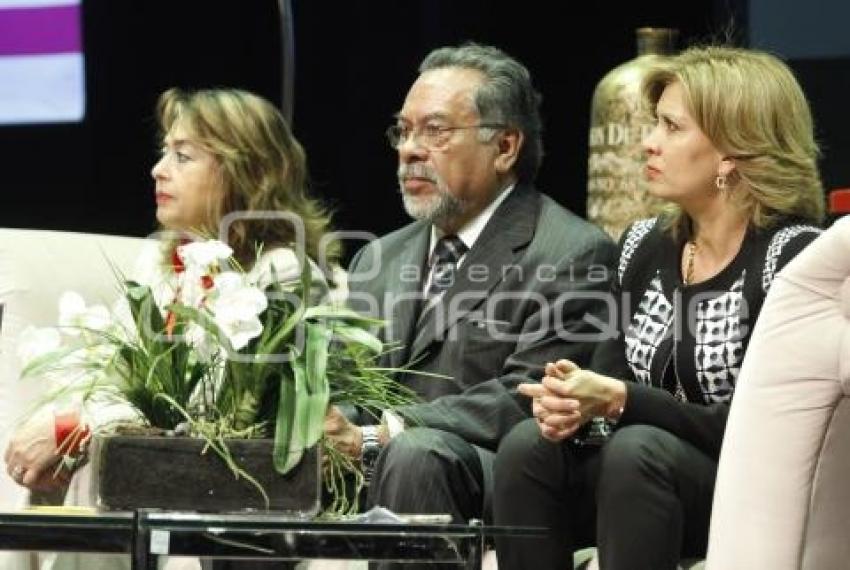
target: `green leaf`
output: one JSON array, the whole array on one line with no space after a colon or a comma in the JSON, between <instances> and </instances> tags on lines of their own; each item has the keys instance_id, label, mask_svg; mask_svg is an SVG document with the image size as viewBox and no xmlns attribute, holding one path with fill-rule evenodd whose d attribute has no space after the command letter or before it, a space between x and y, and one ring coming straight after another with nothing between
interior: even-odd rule
<instances>
[{"instance_id":1,"label":"green leaf","mask_svg":"<svg viewBox=\"0 0 850 570\"><path fill-rule=\"evenodd\" d=\"M312 267L302 248L294 248L295 253L302 268L300 279L302 299L302 305L307 305L310 301L310 296L312 281Z\"/></svg>"},{"instance_id":2,"label":"green leaf","mask_svg":"<svg viewBox=\"0 0 850 570\"><path fill-rule=\"evenodd\" d=\"M304 353L306 360L305 367L308 393L312 394L327 390L327 384L326 373L328 357L328 347L331 336L330 331L322 325L306 323L306 345Z\"/></svg>"},{"instance_id":3,"label":"green leaf","mask_svg":"<svg viewBox=\"0 0 850 570\"><path fill-rule=\"evenodd\" d=\"M306 445L309 447L316 444L323 433L324 421L330 396L330 388L328 380L327 371L331 333L325 326L316 324L307 323L307 344L305 352L305 371L307 382L309 417L306 421Z\"/></svg>"},{"instance_id":4,"label":"green leaf","mask_svg":"<svg viewBox=\"0 0 850 570\"><path fill-rule=\"evenodd\" d=\"M341 338L347 343L352 343L360 345L371 351L372 353L379 354L383 351L383 343L378 337L361 328L337 324L333 329L334 334Z\"/></svg>"},{"instance_id":5,"label":"green leaf","mask_svg":"<svg viewBox=\"0 0 850 570\"><path fill-rule=\"evenodd\" d=\"M317 444L322 435L330 392L324 368L327 358L327 343L329 339L325 331L317 330L312 335L312 342L308 340L308 347L299 357L289 361L293 376L292 388L282 383L278 411L275 447L275 467L281 473L286 473L297 465L306 449ZM321 348L320 343L325 342L325 347Z\"/></svg>"},{"instance_id":6,"label":"green leaf","mask_svg":"<svg viewBox=\"0 0 850 570\"><path fill-rule=\"evenodd\" d=\"M286 344L296 326L302 323L309 301L309 296L312 280L312 267L302 251L295 250L295 254L302 268L300 279L300 302L296 303L294 308L277 331L270 339L266 339L264 335L262 344L258 345L259 351L266 353L281 353L283 345ZM279 308L282 303L288 305L291 303L270 298L269 304ZM278 286L272 286L272 291L278 292L283 290ZM272 265L272 273L276 276L276 270Z\"/></svg>"},{"instance_id":7,"label":"green leaf","mask_svg":"<svg viewBox=\"0 0 850 570\"><path fill-rule=\"evenodd\" d=\"M323 433L324 421L326 415L330 392L328 387L326 375L322 375L320 382L320 388L313 393L306 391L303 395L299 394L299 400L296 405L296 422L301 422L302 434L300 444L301 451L317 444ZM306 363L302 360L297 360L292 367L297 380L300 375L304 376L306 382L307 370Z\"/></svg>"},{"instance_id":8,"label":"green leaf","mask_svg":"<svg viewBox=\"0 0 850 570\"><path fill-rule=\"evenodd\" d=\"M309 409L309 415L305 422L305 429L306 433L305 440L305 449L313 446L317 444L321 438L324 432L324 422L327 412L330 396L330 391L326 390L323 392L319 392L307 396L308 400L307 405Z\"/></svg>"},{"instance_id":9,"label":"green leaf","mask_svg":"<svg viewBox=\"0 0 850 570\"><path fill-rule=\"evenodd\" d=\"M306 414L306 389L303 372L299 372L297 367L293 366L293 372L294 378L286 378L282 376L274 448L274 464L277 471L282 474L289 472L301 459L304 449L304 423L303 419Z\"/></svg>"},{"instance_id":10,"label":"green leaf","mask_svg":"<svg viewBox=\"0 0 850 570\"><path fill-rule=\"evenodd\" d=\"M21 372L21 378L26 378L35 375L39 375L54 370L63 368L63 360L68 356L81 349L78 347L70 346L72 347L65 347L54 350L41 355L31 360Z\"/></svg>"},{"instance_id":11,"label":"green leaf","mask_svg":"<svg viewBox=\"0 0 850 570\"><path fill-rule=\"evenodd\" d=\"M348 308L325 304L311 307L306 310L304 316L305 319L324 319L345 321L352 325L364 328L371 326L385 325L385 321L365 316Z\"/></svg>"},{"instance_id":12,"label":"green leaf","mask_svg":"<svg viewBox=\"0 0 850 570\"><path fill-rule=\"evenodd\" d=\"M305 308L304 303L300 303L295 309L286 319L283 324L274 336L269 340L263 343L262 348L262 352L269 353L279 353L283 352L281 347L290 336L297 325L301 323Z\"/></svg>"},{"instance_id":13,"label":"green leaf","mask_svg":"<svg viewBox=\"0 0 850 570\"><path fill-rule=\"evenodd\" d=\"M136 325L140 341L147 350L156 350L158 345L164 344L159 337L164 333L165 324L152 294L150 287L137 285L129 281L126 295L133 319Z\"/></svg>"},{"instance_id":14,"label":"green leaf","mask_svg":"<svg viewBox=\"0 0 850 570\"><path fill-rule=\"evenodd\" d=\"M141 301L145 295L147 290L149 290L149 287L140 284L134 281L129 280L124 282L126 294L129 300Z\"/></svg>"}]
</instances>

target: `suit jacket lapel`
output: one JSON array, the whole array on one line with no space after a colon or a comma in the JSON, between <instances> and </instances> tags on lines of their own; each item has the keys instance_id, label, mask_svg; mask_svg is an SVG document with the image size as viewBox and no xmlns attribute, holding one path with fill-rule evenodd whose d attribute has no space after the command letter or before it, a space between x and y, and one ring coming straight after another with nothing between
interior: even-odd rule
<instances>
[{"instance_id":1,"label":"suit jacket lapel","mask_svg":"<svg viewBox=\"0 0 850 570\"><path fill-rule=\"evenodd\" d=\"M430 240L430 225L422 223L410 237L404 245L401 255L390 261L385 274L392 276L393 281L387 286L387 299L378 299L378 303L388 303L388 311L384 318L392 328L387 336L387 341L400 343L400 347L395 347L389 354L389 367L399 367L407 363L416 320L419 310L423 278L423 273ZM414 278L414 274L418 274L420 279Z\"/></svg>"},{"instance_id":2,"label":"suit jacket lapel","mask_svg":"<svg viewBox=\"0 0 850 570\"><path fill-rule=\"evenodd\" d=\"M528 186L517 186L497 209L466 256L456 276L455 283L445 293L439 304L425 316L420 323L410 352L411 359L419 358L434 340L442 337L449 328L483 302L489 293L503 278L503 269L513 264L533 237L539 213L540 196ZM470 270L474 265L477 269L473 274L476 279L470 279ZM482 278L483 274L482 267L487 267L486 279Z\"/></svg>"}]
</instances>

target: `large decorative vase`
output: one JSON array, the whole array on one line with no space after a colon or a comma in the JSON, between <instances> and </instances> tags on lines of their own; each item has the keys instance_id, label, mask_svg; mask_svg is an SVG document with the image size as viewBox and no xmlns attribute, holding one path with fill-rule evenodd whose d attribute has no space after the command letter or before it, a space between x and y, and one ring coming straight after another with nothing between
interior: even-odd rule
<instances>
[{"instance_id":1,"label":"large decorative vase","mask_svg":"<svg viewBox=\"0 0 850 570\"><path fill-rule=\"evenodd\" d=\"M647 193L642 171L644 162L641 142L653 126L650 114L641 106L640 85L649 67L662 56L673 52L678 34L677 30L665 28L639 28L637 32L637 57L615 68L605 75L596 86L592 101L589 146L587 205L588 219L600 226L616 240L631 221L655 215L659 208L659 202Z\"/></svg>"},{"instance_id":2,"label":"large decorative vase","mask_svg":"<svg viewBox=\"0 0 850 570\"><path fill-rule=\"evenodd\" d=\"M284 476L275 471L272 459L273 439L240 439L226 440L227 447L236 463L262 486L269 499L268 505L259 490L244 477L237 477L222 459L199 438L146 435L94 437L91 450L94 492L100 507L114 509L159 508L173 510L220 512L238 511L248 509L284 511L294 516L311 517L320 509L321 462L318 445L308 449L297 466Z\"/></svg>"}]
</instances>

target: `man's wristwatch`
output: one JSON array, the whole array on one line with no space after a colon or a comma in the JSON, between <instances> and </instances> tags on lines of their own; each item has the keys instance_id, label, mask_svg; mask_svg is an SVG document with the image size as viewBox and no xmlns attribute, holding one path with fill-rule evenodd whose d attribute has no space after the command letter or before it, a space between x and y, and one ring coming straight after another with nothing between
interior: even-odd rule
<instances>
[{"instance_id":1,"label":"man's wristwatch","mask_svg":"<svg viewBox=\"0 0 850 570\"><path fill-rule=\"evenodd\" d=\"M368 486L371 482L374 472L376 463L381 450L381 447L378 435L379 426L375 425L371 425L362 427L361 463L364 477L364 484Z\"/></svg>"}]
</instances>

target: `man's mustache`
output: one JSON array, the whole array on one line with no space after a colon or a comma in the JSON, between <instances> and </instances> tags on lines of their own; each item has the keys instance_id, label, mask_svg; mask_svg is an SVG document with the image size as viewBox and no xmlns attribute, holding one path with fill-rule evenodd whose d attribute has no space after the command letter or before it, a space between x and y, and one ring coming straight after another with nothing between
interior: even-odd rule
<instances>
[{"instance_id":1,"label":"man's mustache","mask_svg":"<svg viewBox=\"0 0 850 570\"><path fill-rule=\"evenodd\" d=\"M412 178L427 180L434 183L438 183L438 177L431 167L425 164L417 163L412 164L403 164L399 166L397 173L398 179L401 181Z\"/></svg>"}]
</instances>

